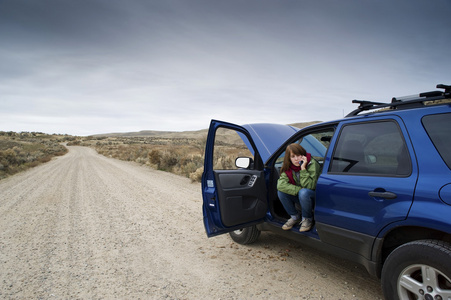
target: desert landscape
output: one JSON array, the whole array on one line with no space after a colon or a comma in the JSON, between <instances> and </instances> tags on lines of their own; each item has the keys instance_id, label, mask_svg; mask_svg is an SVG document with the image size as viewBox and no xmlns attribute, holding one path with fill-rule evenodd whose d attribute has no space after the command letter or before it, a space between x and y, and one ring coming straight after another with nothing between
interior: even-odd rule
<instances>
[{"instance_id":1,"label":"desert landscape","mask_svg":"<svg viewBox=\"0 0 451 300\"><path fill-rule=\"evenodd\" d=\"M124 161L96 153L95 147L67 146L68 153L57 156L45 163L0 180L0 298L9 299L282 299L383 299L378 280L370 277L360 266L322 254L298 243L264 232L257 243L247 246L236 244L226 235L207 239L203 226L201 206L202 202L200 183L185 176L153 168L150 164L132 160ZM117 143L117 147L137 147L137 143L126 143L105 138L92 137L82 139L84 143ZM67 143L78 143L76 139L65 137ZM168 150L160 145L162 153ZM193 141L192 150L197 147Z\"/></svg>"},{"instance_id":2,"label":"desert landscape","mask_svg":"<svg viewBox=\"0 0 451 300\"><path fill-rule=\"evenodd\" d=\"M370 277L363 267L325 254L268 232L263 232L256 243L246 246L234 243L228 234L207 238L203 225L201 183L208 126L213 119L237 124L266 123L288 124L300 128L322 121L339 120L371 101L382 103L408 99L403 95L438 95L432 89L439 84L450 84L449 59L451 1L326 1L290 0L278 1L138 0L132 1L110 0L71 1L49 0L0 0L0 96L0 299L359 299L363 300L382 299L380 280ZM236 144L237 133L220 133L218 128L210 166L215 170L234 169L236 155L249 155L248 148ZM407 134L407 122L399 128Z\"/></svg>"}]
</instances>

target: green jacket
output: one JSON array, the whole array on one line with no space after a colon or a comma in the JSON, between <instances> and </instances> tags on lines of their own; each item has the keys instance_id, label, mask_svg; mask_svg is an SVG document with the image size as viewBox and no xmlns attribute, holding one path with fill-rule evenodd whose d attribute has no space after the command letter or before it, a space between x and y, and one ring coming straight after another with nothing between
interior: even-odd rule
<instances>
[{"instance_id":1,"label":"green jacket","mask_svg":"<svg viewBox=\"0 0 451 300\"><path fill-rule=\"evenodd\" d=\"M278 190L287 194L293 195L297 195L302 188L306 188L308 189L315 190L317 181L320 173L320 166L316 160L312 159L308 164L306 169L299 172L299 180L293 171L293 177L296 182L296 185L289 183L289 179L286 173L283 171L278 180L277 185Z\"/></svg>"}]
</instances>

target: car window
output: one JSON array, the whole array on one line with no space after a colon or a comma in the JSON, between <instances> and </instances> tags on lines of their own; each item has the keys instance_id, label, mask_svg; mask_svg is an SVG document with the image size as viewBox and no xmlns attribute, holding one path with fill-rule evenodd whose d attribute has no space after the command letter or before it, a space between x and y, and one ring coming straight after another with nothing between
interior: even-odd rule
<instances>
[{"instance_id":1,"label":"car window","mask_svg":"<svg viewBox=\"0 0 451 300\"><path fill-rule=\"evenodd\" d=\"M238 132L232 129L224 128L218 128L216 132L215 139L213 155L213 170L226 170L237 169L235 162L236 158L241 157L248 157L254 160L254 156L248 148L249 142L245 135L241 134L238 134Z\"/></svg>"},{"instance_id":2,"label":"car window","mask_svg":"<svg viewBox=\"0 0 451 300\"><path fill-rule=\"evenodd\" d=\"M423 117L422 122L425 129L434 145L444 161L450 169L451 167L451 141L450 137L451 131L451 113L444 114L430 115Z\"/></svg>"},{"instance_id":3,"label":"car window","mask_svg":"<svg viewBox=\"0 0 451 300\"><path fill-rule=\"evenodd\" d=\"M307 152L311 154L313 158L317 160L321 167L322 167L327 150L330 144L331 139L334 133L334 129L328 129L316 132L303 136L294 142L300 144ZM284 152L277 158L275 166L280 169L284 160L285 152Z\"/></svg>"},{"instance_id":4,"label":"car window","mask_svg":"<svg viewBox=\"0 0 451 300\"><path fill-rule=\"evenodd\" d=\"M412 167L410 157L401 131L397 123L393 121L383 121L381 122L373 122L352 124L344 126L339 136L330 166L329 172L345 174L379 175L388 176L406 176L410 175Z\"/></svg>"}]
</instances>

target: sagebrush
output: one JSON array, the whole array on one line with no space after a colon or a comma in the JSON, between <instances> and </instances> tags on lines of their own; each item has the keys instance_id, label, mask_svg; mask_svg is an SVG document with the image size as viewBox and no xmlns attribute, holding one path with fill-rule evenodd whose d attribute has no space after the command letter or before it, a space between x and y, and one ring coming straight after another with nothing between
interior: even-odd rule
<instances>
[{"instance_id":1,"label":"sagebrush","mask_svg":"<svg viewBox=\"0 0 451 300\"><path fill-rule=\"evenodd\" d=\"M98 153L105 156L127 161L131 161L151 167L160 170L169 172L190 178L192 182L200 182L203 171L205 145L206 141L206 136L202 138L174 138L152 137L86 137L70 143L67 145L77 145L93 147ZM215 157L215 166L219 166L226 169L234 167L235 158L238 156L234 151L237 147L232 147L225 143Z\"/></svg>"},{"instance_id":2,"label":"sagebrush","mask_svg":"<svg viewBox=\"0 0 451 300\"><path fill-rule=\"evenodd\" d=\"M19 133L13 132L6 132L0 131L0 179L1 179L19 172L46 162L50 161L53 157L63 155L67 153L67 149L62 143L71 139L67 136L55 135L51 135L35 132L23 132Z\"/></svg>"}]
</instances>

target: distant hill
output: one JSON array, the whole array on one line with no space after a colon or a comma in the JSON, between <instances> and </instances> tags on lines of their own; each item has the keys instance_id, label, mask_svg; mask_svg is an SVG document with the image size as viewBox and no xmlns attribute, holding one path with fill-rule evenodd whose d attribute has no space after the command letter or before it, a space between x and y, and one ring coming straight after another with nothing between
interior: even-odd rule
<instances>
[{"instance_id":1,"label":"distant hill","mask_svg":"<svg viewBox=\"0 0 451 300\"><path fill-rule=\"evenodd\" d=\"M208 129L204 129L196 131L183 131L179 132L175 131L159 131L145 130L137 132L114 133L98 134L92 136L94 137L153 137L176 138L186 138L199 139L203 138L207 135ZM299 128L303 128L321 122L319 121L314 121L310 122L304 122L289 124L288 125Z\"/></svg>"},{"instance_id":2,"label":"distant hill","mask_svg":"<svg viewBox=\"0 0 451 300\"><path fill-rule=\"evenodd\" d=\"M200 138L206 136L208 131L206 128L202 130L194 131L184 131L180 132L174 131L159 131L145 130L137 132L112 133L101 134L93 135L95 137L154 137L159 138L157 137L172 138Z\"/></svg>"}]
</instances>

